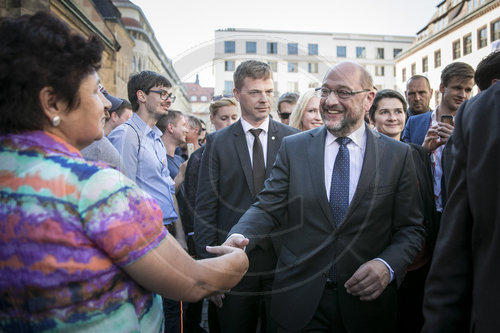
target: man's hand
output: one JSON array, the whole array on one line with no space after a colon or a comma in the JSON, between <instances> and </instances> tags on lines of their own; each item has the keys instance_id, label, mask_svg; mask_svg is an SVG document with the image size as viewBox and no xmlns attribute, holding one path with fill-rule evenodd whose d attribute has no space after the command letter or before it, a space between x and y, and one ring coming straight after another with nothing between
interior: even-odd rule
<instances>
[{"instance_id":1,"label":"man's hand","mask_svg":"<svg viewBox=\"0 0 500 333\"><path fill-rule=\"evenodd\" d=\"M344 285L348 293L354 296L359 296L361 301L370 301L375 299L380 295L389 283L390 279L390 271L384 263L378 260L370 260L359 267L357 271L353 275Z\"/></svg>"},{"instance_id":2,"label":"man's hand","mask_svg":"<svg viewBox=\"0 0 500 333\"><path fill-rule=\"evenodd\" d=\"M440 146L446 143L449 137L452 133L454 128L452 125L446 123L438 122L438 124L431 127L428 131L425 137L422 145L428 152L432 152Z\"/></svg>"},{"instance_id":3,"label":"man's hand","mask_svg":"<svg viewBox=\"0 0 500 333\"><path fill-rule=\"evenodd\" d=\"M246 247L249 243L249 239L240 234L233 234L221 245L223 246L227 246L239 248L243 250L245 250Z\"/></svg>"},{"instance_id":4,"label":"man's hand","mask_svg":"<svg viewBox=\"0 0 500 333\"><path fill-rule=\"evenodd\" d=\"M208 297L206 298L213 303L219 308L221 308L223 304L223 301L221 301L225 298L225 294L221 293L217 294L215 294Z\"/></svg>"}]
</instances>

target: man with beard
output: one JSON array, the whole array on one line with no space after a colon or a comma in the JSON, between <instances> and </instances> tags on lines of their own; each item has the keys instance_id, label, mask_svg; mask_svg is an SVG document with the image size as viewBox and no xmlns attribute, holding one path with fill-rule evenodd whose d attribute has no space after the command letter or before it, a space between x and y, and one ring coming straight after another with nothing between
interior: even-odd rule
<instances>
[{"instance_id":1,"label":"man with beard","mask_svg":"<svg viewBox=\"0 0 500 333\"><path fill-rule=\"evenodd\" d=\"M284 138L270 176L256 202L230 231L230 236L224 244L252 250L259 238L270 234L283 239L275 274L271 305L271 315L278 325L281 332L310 331L355 332L391 332L395 330L397 305L396 289L403 279L406 267L413 260L421 245L424 232L416 177L409 146L371 131L364 122L364 115L370 108L374 98L372 78L368 72L357 63L343 62L333 67L328 71L318 92L322 117L325 125L319 128Z\"/></svg>"}]
</instances>

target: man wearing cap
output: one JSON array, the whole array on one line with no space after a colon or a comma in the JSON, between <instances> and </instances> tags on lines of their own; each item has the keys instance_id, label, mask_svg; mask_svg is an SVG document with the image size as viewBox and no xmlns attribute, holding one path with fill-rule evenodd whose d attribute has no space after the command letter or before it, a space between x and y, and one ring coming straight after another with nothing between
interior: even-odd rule
<instances>
[{"instance_id":1,"label":"man wearing cap","mask_svg":"<svg viewBox=\"0 0 500 333\"><path fill-rule=\"evenodd\" d=\"M121 158L119 153L109 140L104 134L100 140L95 141L90 145L86 147L81 150L82 155L85 159L93 161L99 161L104 162L117 169L121 171L124 170L123 160ZM123 101L111 95L101 86L101 91L111 104L110 110L106 112L106 122L110 117L110 113L116 111L122 105Z\"/></svg>"}]
</instances>

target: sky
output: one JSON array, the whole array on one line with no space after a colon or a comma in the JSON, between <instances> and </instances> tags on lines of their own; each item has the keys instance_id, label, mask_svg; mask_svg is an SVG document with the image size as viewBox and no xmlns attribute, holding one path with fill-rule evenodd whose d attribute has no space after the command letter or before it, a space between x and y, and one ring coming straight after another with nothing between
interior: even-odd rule
<instances>
[{"instance_id":1,"label":"sky","mask_svg":"<svg viewBox=\"0 0 500 333\"><path fill-rule=\"evenodd\" d=\"M141 8L154 31L156 37L165 53L175 64L195 49L213 42L215 30L225 28L238 28L319 32L360 33L413 36L425 26L432 17L440 0L325 0L321 1L301 0L254 0L248 1L230 0L130 0ZM202 86L214 86L209 68L200 72L200 81ZM180 78L186 82L193 82L195 78L191 74Z\"/></svg>"}]
</instances>

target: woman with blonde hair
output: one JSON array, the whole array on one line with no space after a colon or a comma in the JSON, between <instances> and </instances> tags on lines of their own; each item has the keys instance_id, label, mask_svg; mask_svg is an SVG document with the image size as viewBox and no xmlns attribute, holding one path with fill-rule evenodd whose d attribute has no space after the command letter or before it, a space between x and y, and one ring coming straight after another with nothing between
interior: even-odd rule
<instances>
[{"instance_id":1,"label":"woman with blonde hair","mask_svg":"<svg viewBox=\"0 0 500 333\"><path fill-rule=\"evenodd\" d=\"M320 98L316 96L314 89L308 89L305 93L301 95L292 113L290 121L290 126L294 127L302 131L304 131L324 125L322 119L319 109L320 102Z\"/></svg>"}]
</instances>

